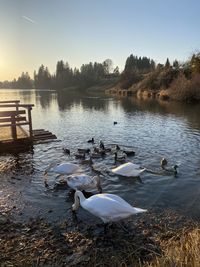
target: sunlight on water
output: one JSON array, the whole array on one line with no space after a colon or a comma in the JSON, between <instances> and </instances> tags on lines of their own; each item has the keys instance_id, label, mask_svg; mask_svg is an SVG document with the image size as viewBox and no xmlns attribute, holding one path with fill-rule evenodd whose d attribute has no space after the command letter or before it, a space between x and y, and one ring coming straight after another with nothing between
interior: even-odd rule
<instances>
[{"instance_id":1,"label":"sunlight on water","mask_svg":"<svg viewBox=\"0 0 200 267\"><path fill-rule=\"evenodd\" d=\"M127 159L152 170L160 170L160 161L162 157L167 157L169 166L179 164L179 173L177 178L170 174L161 174L145 173L141 175L141 179L119 177L108 174L101 176L103 191L118 194L131 203L143 208L152 209L172 209L199 219L200 209L198 204L200 200L200 159L199 155L200 147L200 110L199 106L182 105L173 103L156 103L152 101L143 102L127 98L121 99L101 97L88 97L84 95L61 95L51 91L17 90L0 90L0 100L7 100L20 99L22 103L35 104L32 111L33 129L43 128L57 135L58 141L35 145L33 151L14 155L0 155L0 180L1 186L0 199L4 210L11 210L14 215L20 218L36 215L46 217L52 220L67 218L73 199L69 195L70 189L57 186L55 174L48 174L48 189L44 183L44 172L51 162L59 163L66 162L81 163L74 156L78 148L93 148L86 141L94 137L97 146L100 140L104 141L106 145L115 144L133 149L136 153L135 157ZM94 159L96 166L101 169L110 169L115 166L113 154L109 154L103 159ZM91 168L87 165L83 165L84 172L91 175ZM71 153L70 157L63 153L63 147L70 149ZM117 120L116 126L112 123ZM81 212L82 216L88 216Z\"/></svg>"}]
</instances>

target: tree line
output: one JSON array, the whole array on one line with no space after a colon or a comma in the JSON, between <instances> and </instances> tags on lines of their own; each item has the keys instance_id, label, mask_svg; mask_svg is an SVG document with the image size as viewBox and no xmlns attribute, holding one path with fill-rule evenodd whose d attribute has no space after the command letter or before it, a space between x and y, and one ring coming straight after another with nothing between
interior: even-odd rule
<instances>
[{"instance_id":1,"label":"tree line","mask_svg":"<svg viewBox=\"0 0 200 267\"><path fill-rule=\"evenodd\" d=\"M119 68L117 67L113 70L113 63L111 59L106 59L103 63L91 62L87 64L83 64L80 69L76 68L72 69L67 62L65 64L63 60L58 61L56 65L56 72L53 74L50 73L48 67L46 67L42 64L39 68L38 71L34 71L33 78L32 80L28 72L23 72L19 78L12 81L8 81L0 82L0 88L18 88L25 89L29 88L30 89L34 88L39 89L54 89L59 90L73 86L82 88L86 88L96 84L103 79L108 79L114 77L119 77Z\"/></svg>"},{"instance_id":2,"label":"tree line","mask_svg":"<svg viewBox=\"0 0 200 267\"><path fill-rule=\"evenodd\" d=\"M122 88L126 89L138 82L144 79L145 75L161 70L169 70L170 68L176 70L184 69L184 74L189 79L194 72L200 72L200 52L192 56L190 60L182 64L181 64L176 60L171 64L168 57L165 64L156 64L154 60L146 57L138 57L131 54L126 60L124 70L120 73L118 67L113 68L113 63L111 59L107 59L102 63L95 62L93 63L83 64L80 69L76 68L72 69L68 63L61 60L57 62L55 74L50 73L48 68L43 65L39 67L38 71L34 71L33 79L31 79L28 72L23 72L19 78L11 81L0 82L0 88L20 88L25 89L29 88L44 89L52 89L61 90L68 87L85 88L92 86L105 79L118 78Z\"/></svg>"}]
</instances>

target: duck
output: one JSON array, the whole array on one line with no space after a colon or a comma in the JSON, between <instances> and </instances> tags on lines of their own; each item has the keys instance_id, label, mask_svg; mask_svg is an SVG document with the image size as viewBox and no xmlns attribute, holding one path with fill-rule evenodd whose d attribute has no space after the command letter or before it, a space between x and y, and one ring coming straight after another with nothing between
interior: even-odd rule
<instances>
[{"instance_id":1,"label":"duck","mask_svg":"<svg viewBox=\"0 0 200 267\"><path fill-rule=\"evenodd\" d=\"M119 145L116 144L115 148L117 152L118 151L120 150L120 149Z\"/></svg>"},{"instance_id":2,"label":"duck","mask_svg":"<svg viewBox=\"0 0 200 267\"><path fill-rule=\"evenodd\" d=\"M77 153L79 154L75 154L75 158L78 159L85 159L85 153Z\"/></svg>"},{"instance_id":3,"label":"duck","mask_svg":"<svg viewBox=\"0 0 200 267\"><path fill-rule=\"evenodd\" d=\"M63 148L63 152L68 155L70 155L70 150L66 148Z\"/></svg>"},{"instance_id":4,"label":"duck","mask_svg":"<svg viewBox=\"0 0 200 267\"><path fill-rule=\"evenodd\" d=\"M117 123L117 121L114 121L113 124L116 125Z\"/></svg>"},{"instance_id":5,"label":"duck","mask_svg":"<svg viewBox=\"0 0 200 267\"><path fill-rule=\"evenodd\" d=\"M94 143L94 138L92 137L93 138L87 141L89 143Z\"/></svg>"},{"instance_id":6,"label":"duck","mask_svg":"<svg viewBox=\"0 0 200 267\"><path fill-rule=\"evenodd\" d=\"M160 162L160 165L163 170L168 163L166 159L166 158L163 157Z\"/></svg>"},{"instance_id":7,"label":"duck","mask_svg":"<svg viewBox=\"0 0 200 267\"><path fill-rule=\"evenodd\" d=\"M105 148L104 144L102 140L100 140L100 144L99 145L100 149L105 150Z\"/></svg>"},{"instance_id":8,"label":"duck","mask_svg":"<svg viewBox=\"0 0 200 267\"><path fill-rule=\"evenodd\" d=\"M125 163L111 170L112 173L123 176L128 177L137 177L141 175L141 174L147 169L143 168L141 170L140 165L132 163L133 162L128 162L126 163Z\"/></svg>"},{"instance_id":9,"label":"duck","mask_svg":"<svg viewBox=\"0 0 200 267\"><path fill-rule=\"evenodd\" d=\"M90 155L89 159L83 159L81 162L81 164L87 164L92 165L93 163L92 157Z\"/></svg>"},{"instance_id":10,"label":"duck","mask_svg":"<svg viewBox=\"0 0 200 267\"><path fill-rule=\"evenodd\" d=\"M107 147L107 149L105 146L105 150L104 148L105 152L111 152L112 150L112 149Z\"/></svg>"},{"instance_id":11,"label":"duck","mask_svg":"<svg viewBox=\"0 0 200 267\"><path fill-rule=\"evenodd\" d=\"M81 207L102 220L104 224L111 222L115 222L129 217L136 214L145 212L148 210L144 209L138 208L132 206L122 198L117 195L113 194L106 193L98 194L92 196L86 199L81 191L77 190L75 193L74 198L74 203L72 206L72 210L74 211L78 210L79 206L81 206Z\"/></svg>"},{"instance_id":12,"label":"duck","mask_svg":"<svg viewBox=\"0 0 200 267\"><path fill-rule=\"evenodd\" d=\"M119 156L117 152L114 153L114 159L116 163L117 161L120 162L124 162L126 160L126 156L127 155L123 154Z\"/></svg>"},{"instance_id":13,"label":"duck","mask_svg":"<svg viewBox=\"0 0 200 267\"><path fill-rule=\"evenodd\" d=\"M88 153L86 154L90 153L90 149L89 148L85 149L78 148L78 150L77 148L78 153Z\"/></svg>"},{"instance_id":14,"label":"duck","mask_svg":"<svg viewBox=\"0 0 200 267\"><path fill-rule=\"evenodd\" d=\"M128 156L134 156L135 155L135 151L131 150L123 150L124 153Z\"/></svg>"},{"instance_id":15,"label":"duck","mask_svg":"<svg viewBox=\"0 0 200 267\"><path fill-rule=\"evenodd\" d=\"M179 166L175 164L175 165L170 168L166 168L166 167L162 169L167 173L170 174L172 174L176 177L178 173L178 170L177 170Z\"/></svg>"},{"instance_id":16,"label":"duck","mask_svg":"<svg viewBox=\"0 0 200 267\"><path fill-rule=\"evenodd\" d=\"M105 156L105 151L103 150L98 150L98 152L91 153L90 156L93 158L100 158ZM96 149L95 151L97 151Z\"/></svg>"},{"instance_id":17,"label":"duck","mask_svg":"<svg viewBox=\"0 0 200 267\"><path fill-rule=\"evenodd\" d=\"M86 174L73 174L75 175L68 176L66 180L69 187L75 190L79 190L82 191L82 190L86 191L90 191L93 189L97 188L98 192L101 193L102 193L102 189L101 185L100 178L99 176L93 176L93 177Z\"/></svg>"},{"instance_id":18,"label":"duck","mask_svg":"<svg viewBox=\"0 0 200 267\"><path fill-rule=\"evenodd\" d=\"M47 169L45 170L44 175L47 175L48 172L52 172L60 175L64 175L67 174L67 175L82 171L80 167L79 166L79 165L72 163L63 163L56 166L56 163L51 163Z\"/></svg>"}]
</instances>

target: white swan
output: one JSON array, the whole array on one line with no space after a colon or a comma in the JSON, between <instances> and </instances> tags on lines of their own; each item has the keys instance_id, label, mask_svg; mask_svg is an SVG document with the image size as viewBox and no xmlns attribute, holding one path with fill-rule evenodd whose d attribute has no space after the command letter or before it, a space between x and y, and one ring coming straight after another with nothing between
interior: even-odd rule
<instances>
[{"instance_id":1,"label":"white swan","mask_svg":"<svg viewBox=\"0 0 200 267\"><path fill-rule=\"evenodd\" d=\"M51 163L53 164L49 164L51 165L46 169L44 174L47 174L49 172L57 173L58 174L63 175L67 174L68 175L73 173L82 171L80 167L79 166L79 165L72 163L63 163L56 166L55 167L56 163Z\"/></svg>"},{"instance_id":2,"label":"white swan","mask_svg":"<svg viewBox=\"0 0 200 267\"><path fill-rule=\"evenodd\" d=\"M145 168L141 169L140 166L140 165L129 162L124 164L123 164L111 170L113 174L114 173L118 175L129 177L137 177L146 170Z\"/></svg>"},{"instance_id":3,"label":"white swan","mask_svg":"<svg viewBox=\"0 0 200 267\"><path fill-rule=\"evenodd\" d=\"M70 187L75 190L78 190L76 189L83 191L81 190L89 191L93 189L97 188L97 189L101 194L102 190L100 181L100 177L98 176L96 176L92 177L86 174L79 174L75 175L68 176L66 180L69 187Z\"/></svg>"},{"instance_id":4,"label":"white swan","mask_svg":"<svg viewBox=\"0 0 200 267\"><path fill-rule=\"evenodd\" d=\"M142 209L131 206L130 204L120 197L116 195L112 194L102 193L104 194L97 194L92 196L87 199L86 199L81 191L76 191L75 194L74 199L75 197L75 202L72 206L72 210L74 211L78 209L80 204L84 209L85 209L94 215L98 217L105 223L118 221L129 217L132 215L139 213L146 212L147 210Z\"/></svg>"}]
</instances>

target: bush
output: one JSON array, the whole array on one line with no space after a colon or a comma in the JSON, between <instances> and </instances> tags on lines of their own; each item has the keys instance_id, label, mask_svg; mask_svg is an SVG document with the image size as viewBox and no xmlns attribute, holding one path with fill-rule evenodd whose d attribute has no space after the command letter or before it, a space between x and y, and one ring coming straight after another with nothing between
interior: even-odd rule
<instances>
[{"instance_id":1,"label":"bush","mask_svg":"<svg viewBox=\"0 0 200 267\"><path fill-rule=\"evenodd\" d=\"M188 102L192 102L200 100L200 74L197 74L193 76L191 80L187 80L185 76L182 74L181 73L178 77L172 84L169 91L170 98L174 99L175 100Z\"/></svg>"}]
</instances>

